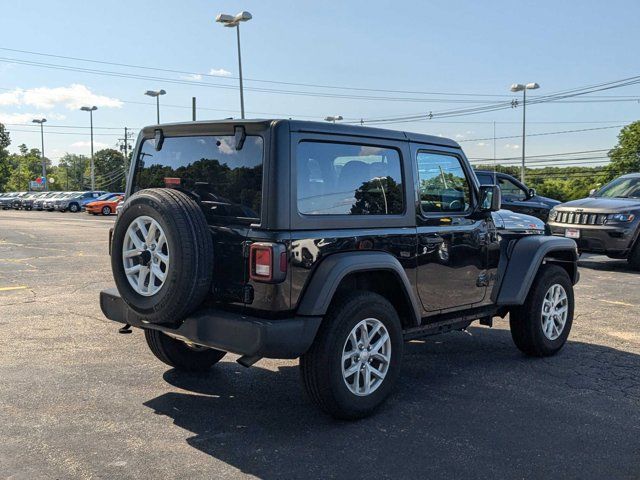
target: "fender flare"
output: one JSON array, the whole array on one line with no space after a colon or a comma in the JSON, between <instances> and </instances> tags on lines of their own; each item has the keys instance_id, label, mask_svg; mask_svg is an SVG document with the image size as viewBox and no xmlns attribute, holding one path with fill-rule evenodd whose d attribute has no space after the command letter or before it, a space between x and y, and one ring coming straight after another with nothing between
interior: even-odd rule
<instances>
[{"instance_id":1,"label":"fender flare","mask_svg":"<svg viewBox=\"0 0 640 480\"><path fill-rule=\"evenodd\" d=\"M572 267L570 276L573 284L577 283L579 276L577 268L577 261L578 257L577 246L574 240L562 237L543 236L541 235L524 237L510 244L501 255L500 266L498 270L499 279L492 292L492 297L497 305L522 305L525 301L534 279L543 261L550 258L557 262L572 262ZM554 258L554 254L560 254L570 259Z\"/></svg>"},{"instance_id":2,"label":"fender flare","mask_svg":"<svg viewBox=\"0 0 640 480\"><path fill-rule=\"evenodd\" d=\"M398 260L389 253L370 252L352 252L336 253L325 258L314 271L303 293L296 312L300 315L321 316L327 312L333 297L341 281L348 275L355 272L372 271L389 271L393 273L401 284L402 289L411 308L412 315L411 324L420 325L421 318L420 311L420 306L415 295L413 287L403 267Z\"/></svg>"}]
</instances>

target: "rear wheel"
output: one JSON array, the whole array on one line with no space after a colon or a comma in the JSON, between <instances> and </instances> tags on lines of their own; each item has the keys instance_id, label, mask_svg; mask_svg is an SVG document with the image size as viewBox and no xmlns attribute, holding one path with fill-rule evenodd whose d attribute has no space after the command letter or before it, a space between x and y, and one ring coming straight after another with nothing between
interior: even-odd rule
<instances>
[{"instance_id":1,"label":"rear wheel","mask_svg":"<svg viewBox=\"0 0 640 480\"><path fill-rule=\"evenodd\" d=\"M547 264L541 267L536 277L525 302L522 306L512 309L510 313L510 327L513 340L517 347L524 353L531 356L549 356L558 352L564 345L569 335L572 324L574 309L574 302L573 285L566 270L556 265Z\"/></svg>"},{"instance_id":2,"label":"rear wheel","mask_svg":"<svg viewBox=\"0 0 640 480\"><path fill-rule=\"evenodd\" d=\"M69 206L69 211L73 213L75 213L79 211L80 209L79 205L76 203L71 203Z\"/></svg>"},{"instance_id":3,"label":"rear wheel","mask_svg":"<svg viewBox=\"0 0 640 480\"><path fill-rule=\"evenodd\" d=\"M178 339L172 337L158 330L145 329L145 338L150 349L155 356L160 360L170 366L180 370L191 371L204 371L208 370L225 356L226 352L214 349L187 343Z\"/></svg>"},{"instance_id":4,"label":"rear wheel","mask_svg":"<svg viewBox=\"0 0 640 480\"><path fill-rule=\"evenodd\" d=\"M301 376L308 395L319 408L336 418L355 419L369 415L383 402L392 390L400 370L403 347L402 329L397 313L392 305L382 296L369 292L354 292L336 302L325 317L312 347L300 359Z\"/></svg>"}]
</instances>

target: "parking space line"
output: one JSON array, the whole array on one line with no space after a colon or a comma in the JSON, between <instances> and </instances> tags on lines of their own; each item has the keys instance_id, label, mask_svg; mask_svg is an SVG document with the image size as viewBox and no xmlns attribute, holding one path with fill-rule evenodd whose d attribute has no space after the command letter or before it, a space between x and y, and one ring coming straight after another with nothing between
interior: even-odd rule
<instances>
[{"instance_id":1,"label":"parking space line","mask_svg":"<svg viewBox=\"0 0 640 480\"><path fill-rule=\"evenodd\" d=\"M6 291L21 290L26 289L29 287L25 286L14 286L10 287L0 287L0 292Z\"/></svg>"},{"instance_id":2,"label":"parking space line","mask_svg":"<svg viewBox=\"0 0 640 480\"><path fill-rule=\"evenodd\" d=\"M611 304L624 306L635 307L636 305L624 302L618 301L614 301L601 299L597 299L602 302Z\"/></svg>"}]
</instances>

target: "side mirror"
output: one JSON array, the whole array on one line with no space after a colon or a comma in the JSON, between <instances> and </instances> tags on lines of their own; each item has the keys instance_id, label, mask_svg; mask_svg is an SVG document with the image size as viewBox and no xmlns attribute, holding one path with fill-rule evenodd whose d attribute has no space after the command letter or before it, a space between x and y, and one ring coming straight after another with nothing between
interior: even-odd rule
<instances>
[{"instance_id":1,"label":"side mirror","mask_svg":"<svg viewBox=\"0 0 640 480\"><path fill-rule=\"evenodd\" d=\"M595 196L593 195L596 193L597 189L591 189L589 193L589 197Z\"/></svg>"},{"instance_id":2,"label":"side mirror","mask_svg":"<svg viewBox=\"0 0 640 480\"><path fill-rule=\"evenodd\" d=\"M529 188L528 190L528 194L529 198L534 198L532 197L536 196L536 190L533 188Z\"/></svg>"},{"instance_id":3,"label":"side mirror","mask_svg":"<svg viewBox=\"0 0 640 480\"><path fill-rule=\"evenodd\" d=\"M482 185L480 188L480 211L496 211L500 210L501 206L501 191L498 185Z\"/></svg>"}]
</instances>

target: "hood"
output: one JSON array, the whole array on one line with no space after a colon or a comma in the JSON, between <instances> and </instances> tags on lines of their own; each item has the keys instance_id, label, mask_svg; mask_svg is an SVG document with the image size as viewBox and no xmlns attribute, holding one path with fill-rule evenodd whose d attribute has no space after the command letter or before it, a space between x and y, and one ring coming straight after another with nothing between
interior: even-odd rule
<instances>
[{"instance_id":1,"label":"hood","mask_svg":"<svg viewBox=\"0 0 640 480\"><path fill-rule=\"evenodd\" d=\"M568 210L583 209L586 211L602 213L620 212L624 212L635 209L640 209L640 199L615 198L593 197L587 197L589 198L580 199L561 204L555 209L560 210Z\"/></svg>"},{"instance_id":2,"label":"hood","mask_svg":"<svg viewBox=\"0 0 640 480\"><path fill-rule=\"evenodd\" d=\"M537 201L541 202L551 207L561 204L563 202L561 202L557 200L542 196L538 195L532 198Z\"/></svg>"},{"instance_id":3,"label":"hood","mask_svg":"<svg viewBox=\"0 0 640 480\"><path fill-rule=\"evenodd\" d=\"M537 217L501 209L497 212L492 212L493 221L498 230L505 230L526 233L544 233L545 229L545 223Z\"/></svg>"}]
</instances>

